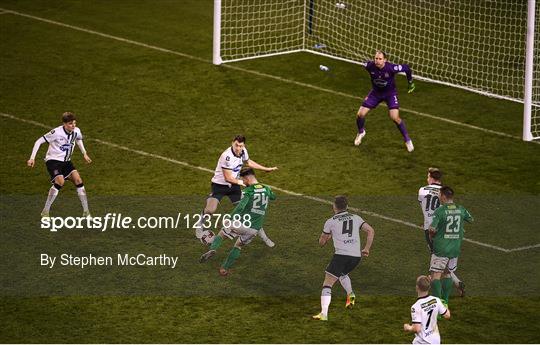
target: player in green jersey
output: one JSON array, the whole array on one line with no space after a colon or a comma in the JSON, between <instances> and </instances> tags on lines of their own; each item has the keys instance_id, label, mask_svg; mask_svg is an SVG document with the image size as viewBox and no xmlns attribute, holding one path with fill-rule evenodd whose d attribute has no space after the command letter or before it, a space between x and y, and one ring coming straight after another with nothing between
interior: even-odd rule
<instances>
[{"instance_id":1,"label":"player in green jersey","mask_svg":"<svg viewBox=\"0 0 540 345\"><path fill-rule=\"evenodd\" d=\"M249 168L240 172L240 176L247 187L243 191L244 195L231 214L231 219L240 219L239 221L233 222L231 227L224 227L215 238L211 245L210 250L203 254L200 259L201 263L206 261L213 256L221 245L225 237L231 239L238 237L233 248L221 266L219 271L221 275L227 275L230 268L240 255L242 247L250 243L254 237L258 235L262 237L266 236L263 229L263 225L267 212L268 206L270 201L276 198L270 187L262 184L257 181L253 169Z\"/></svg>"},{"instance_id":2,"label":"player in green jersey","mask_svg":"<svg viewBox=\"0 0 540 345\"><path fill-rule=\"evenodd\" d=\"M460 254L462 241L464 236L464 222L473 222L472 216L464 207L453 202L454 192L450 187L445 186L440 189L440 196L441 206L435 210L430 229L433 242L433 252L431 258L430 267L432 282L432 295L441 298L447 305L452 288L453 283L450 272L457 269L458 258Z\"/></svg>"}]
</instances>

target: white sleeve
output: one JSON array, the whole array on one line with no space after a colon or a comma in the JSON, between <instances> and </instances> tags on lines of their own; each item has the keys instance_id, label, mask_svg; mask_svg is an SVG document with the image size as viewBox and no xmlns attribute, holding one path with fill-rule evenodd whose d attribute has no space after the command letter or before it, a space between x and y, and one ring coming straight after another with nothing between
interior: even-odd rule
<instances>
[{"instance_id":1,"label":"white sleeve","mask_svg":"<svg viewBox=\"0 0 540 345\"><path fill-rule=\"evenodd\" d=\"M249 160L250 159L249 156L248 152L246 148L244 148L244 157L243 161L245 162Z\"/></svg>"},{"instance_id":2,"label":"white sleeve","mask_svg":"<svg viewBox=\"0 0 540 345\"><path fill-rule=\"evenodd\" d=\"M355 216L357 217L359 224L358 222L359 226L359 230L361 230L362 227L365 222L365 220L363 220L363 218L357 215Z\"/></svg>"},{"instance_id":3,"label":"white sleeve","mask_svg":"<svg viewBox=\"0 0 540 345\"><path fill-rule=\"evenodd\" d=\"M323 230L323 233L327 234L331 234L332 233L331 224L331 220L327 220L325 223Z\"/></svg>"},{"instance_id":4,"label":"white sleeve","mask_svg":"<svg viewBox=\"0 0 540 345\"><path fill-rule=\"evenodd\" d=\"M219 160L220 164L219 162L221 168L224 169L232 170L233 168L231 160L231 156L226 152L224 152L220 158Z\"/></svg>"},{"instance_id":5,"label":"white sleeve","mask_svg":"<svg viewBox=\"0 0 540 345\"><path fill-rule=\"evenodd\" d=\"M76 140L79 140L77 141L83 140L83 136L81 130L78 128L77 127L78 135Z\"/></svg>"},{"instance_id":6,"label":"white sleeve","mask_svg":"<svg viewBox=\"0 0 540 345\"><path fill-rule=\"evenodd\" d=\"M443 315L447 312L447 309L441 301L440 299L437 300L438 308L438 314Z\"/></svg>"},{"instance_id":7,"label":"white sleeve","mask_svg":"<svg viewBox=\"0 0 540 345\"><path fill-rule=\"evenodd\" d=\"M77 139L76 142L82 154L85 155L86 153L86 152L82 139Z\"/></svg>"},{"instance_id":8,"label":"white sleeve","mask_svg":"<svg viewBox=\"0 0 540 345\"><path fill-rule=\"evenodd\" d=\"M411 320L413 324L420 324L422 323L421 310L421 309L416 310L415 306L413 305L411 308Z\"/></svg>"},{"instance_id":9,"label":"white sleeve","mask_svg":"<svg viewBox=\"0 0 540 345\"><path fill-rule=\"evenodd\" d=\"M30 159L34 160L40 147L42 144L47 142L47 141L44 136L39 138L35 141L33 149L31 154Z\"/></svg>"},{"instance_id":10,"label":"white sleeve","mask_svg":"<svg viewBox=\"0 0 540 345\"><path fill-rule=\"evenodd\" d=\"M421 202L422 202L422 201L426 194L425 191L426 190L422 187L421 187L418 192L418 201Z\"/></svg>"},{"instance_id":11,"label":"white sleeve","mask_svg":"<svg viewBox=\"0 0 540 345\"><path fill-rule=\"evenodd\" d=\"M55 129L52 129L52 130L45 134L42 138L45 139L46 142L49 143L53 142L55 139Z\"/></svg>"}]
</instances>

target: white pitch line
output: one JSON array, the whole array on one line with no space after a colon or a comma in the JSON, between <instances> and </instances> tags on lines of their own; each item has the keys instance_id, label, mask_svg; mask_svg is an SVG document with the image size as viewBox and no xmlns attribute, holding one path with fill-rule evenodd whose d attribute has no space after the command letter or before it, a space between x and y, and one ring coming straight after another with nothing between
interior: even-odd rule
<instances>
[{"instance_id":1,"label":"white pitch line","mask_svg":"<svg viewBox=\"0 0 540 345\"><path fill-rule=\"evenodd\" d=\"M138 154L143 156L155 158L175 164L181 165L185 167L211 173L215 172L214 170L199 166L194 165L181 161L167 157L131 148L99 139L89 138L88 140L96 142L100 144L129 152ZM353 211L407 226L417 229L421 229L423 228L413 223L390 217L370 211L358 209L359 208L349 207ZM530 246L508 249L465 238L462 240L507 253L509 252L520 251L540 247L540 244ZM268 185L273 189L278 190L286 194L304 198L325 204L332 205L332 201L291 191L276 186ZM21 122L30 124L47 129L53 128L42 123L17 117L16 116L4 113L0 113L0 116Z\"/></svg>"},{"instance_id":2,"label":"white pitch line","mask_svg":"<svg viewBox=\"0 0 540 345\"><path fill-rule=\"evenodd\" d=\"M212 61L176 51L116 36L88 29L27 14L2 8L0 8L0 11L28 18L47 23L60 26L114 40L155 50L183 57L189 59L205 63L211 64ZM246 69L238 66L226 64L222 64L221 67L235 70L259 76L272 79L291 84L311 89L344 97L360 100L361 97L346 93L320 87L310 84L296 81L273 75L257 71ZM403 111L423 117L452 124L459 126L484 132L504 137L515 139L522 141L521 137L502 132L492 130L429 114L405 108L399 108ZM540 144L540 141L530 141L530 143Z\"/></svg>"},{"instance_id":3,"label":"white pitch line","mask_svg":"<svg viewBox=\"0 0 540 345\"><path fill-rule=\"evenodd\" d=\"M509 252L521 251L530 249L539 248L540 246L540 244L536 244L536 245L527 246L515 248L514 249L510 249Z\"/></svg>"},{"instance_id":4,"label":"white pitch line","mask_svg":"<svg viewBox=\"0 0 540 345\"><path fill-rule=\"evenodd\" d=\"M211 63L211 61L190 55L160 47L139 42L131 40L116 36L111 35L88 29L55 21L19 12L6 9L0 7L0 11L4 11L7 13L24 17L51 24L60 26L87 33L131 44L163 52L172 54L205 63Z\"/></svg>"},{"instance_id":5,"label":"white pitch line","mask_svg":"<svg viewBox=\"0 0 540 345\"><path fill-rule=\"evenodd\" d=\"M468 242L494 249L507 253L513 250L509 249L487 244L477 241L466 238L463 238L464 241L468 241Z\"/></svg>"}]
</instances>

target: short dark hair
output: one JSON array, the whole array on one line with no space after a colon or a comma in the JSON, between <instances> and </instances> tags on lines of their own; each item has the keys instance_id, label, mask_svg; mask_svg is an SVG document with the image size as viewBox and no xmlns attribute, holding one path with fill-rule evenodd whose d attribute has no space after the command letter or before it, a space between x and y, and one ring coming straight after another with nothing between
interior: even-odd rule
<instances>
[{"instance_id":1,"label":"short dark hair","mask_svg":"<svg viewBox=\"0 0 540 345\"><path fill-rule=\"evenodd\" d=\"M62 122L65 123L67 123L76 120L76 116L71 112L64 112L62 116Z\"/></svg>"},{"instance_id":2,"label":"short dark hair","mask_svg":"<svg viewBox=\"0 0 540 345\"><path fill-rule=\"evenodd\" d=\"M348 202L346 196L342 195L338 195L340 196L336 196L335 199L334 203L335 207L339 210L346 210L348 206Z\"/></svg>"},{"instance_id":3,"label":"short dark hair","mask_svg":"<svg viewBox=\"0 0 540 345\"><path fill-rule=\"evenodd\" d=\"M439 181L441 180L443 175L441 171L437 168L429 168L428 171L430 177L434 179Z\"/></svg>"},{"instance_id":4,"label":"short dark hair","mask_svg":"<svg viewBox=\"0 0 540 345\"><path fill-rule=\"evenodd\" d=\"M417 278L416 285L420 291L425 292L429 291L431 285L431 281L430 278L424 275L422 275Z\"/></svg>"},{"instance_id":5,"label":"short dark hair","mask_svg":"<svg viewBox=\"0 0 540 345\"><path fill-rule=\"evenodd\" d=\"M388 55L385 51L381 50L376 50L376 54L379 53L381 53L385 59L388 59Z\"/></svg>"},{"instance_id":6,"label":"short dark hair","mask_svg":"<svg viewBox=\"0 0 540 345\"><path fill-rule=\"evenodd\" d=\"M448 199L453 199L454 193L453 189L451 187L447 186L443 186L440 190L440 194L445 196Z\"/></svg>"},{"instance_id":7,"label":"short dark hair","mask_svg":"<svg viewBox=\"0 0 540 345\"><path fill-rule=\"evenodd\" d=\"M236 141L240 143L245 143L246 141L246 139L244 135L240 135L240 134L234 137L233 141Z\"/></svg>"},{"instance_id":8,"label":"short dark hair","mask_svg":"<svg viewBox=\"0 0 540 345\"><path fill-rule=\"evenodd\" d=\"M251 168L248 167L246 168L241 169L240 173L240 177L244 177L250 175L255 176L255 171Z\"/></svg>"}]
</instances>

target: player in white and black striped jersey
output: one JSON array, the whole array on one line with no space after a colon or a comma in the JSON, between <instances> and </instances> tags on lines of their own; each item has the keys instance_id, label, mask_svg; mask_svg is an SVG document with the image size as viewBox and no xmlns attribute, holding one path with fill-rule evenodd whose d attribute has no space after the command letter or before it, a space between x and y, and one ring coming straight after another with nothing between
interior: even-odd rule
<instances>
[{"instance_id":1,"label":"player in white and black striped jersey","mask_svg":"<svg viewBox=\"0 0 540 345\"><path fill-rule=\"evenodd\" d=\"M442 174L438 168L429 168L427 178L428 185L421 187L418 192L418 200L423 213L424 219L423 227L427 244L431 252L433 251L433 244L429 235L429 228L431 224L434 212L440 205L439 194L442 184L441 182Z\"/></svg>"},{"instance_id":2,"label":"player in white and black striped jersey","mask_svg":"<svg viewBox=\"0 0 540 345\"><path fill-rule=\"evenodd\" d=\"M63 186L66 179L71 180L76 187L77 192L83 208L83 216L90 216L86 192L81 176L72 163L71 159L74 149L75 143L78 146L86 162L91 163L92 161L86 152L83 142L83 137L80 129L76 127L76 118L74 114L70 112L65 112L62 116L62 125L55 128L36 140L30 158L27 162L28 166L33 168L35 164L35 158L40 147L43 143L48 143L48 149L45 158L45 163L53 184L49 190L48 196L44 207L41 213L41 217L49 217L50 208L60 190Z\"/></svg>"},{"instance_id":3,"label":"player in white and black striped jersey","mask_svg":"<svg viewBox=\"0 0 540 345\"><path fill-rule=\"evenodd\" d=\"M214 214L222 198L227 196L235 206L242 198L242 192L240 186L245 186L240 176L240 171L244 164L251 168L268 172L276 171L278 167L266 167L250 159L246 146L246 138L242 135L236 135L232 142L230 147L223 151L218 160L211 183L211 192L206 201L206 205L201 215L201 221L195 225L195 234L197 238L201 238L205 230L205 221L202 219L206 216ZM263 229L259 234L265 243L270 247L275 244L266 236Z\"/></svg>"},{"instance_id":4,"label":"player in white and black striped jersey","mask_svg":"<svg viewBox=\"0 0 540 345\"><path fill-rule=\"evenodd\" d=\"M331 300L331 292L333 286L338 279L346 291L347 297L345 307L352 308L355 303L355 295L352 288L352 284L348 274L359 264L362 256L368 257L374 236L374 229L358 215L352 214L347 211L348 203L345 196L337 196L333 204L334 216L327 220L319 239L319 245L324 246L332 237L335 250L335 253L330 263L325 270L325 277L321 293L321 312L313 317L313 319L324 321L328 320L328 310ZM361 250L360 230L367 232L367 240L363 249Z\"/></svg>"},{"instance_id":5,"label":"player in white and black striped jersey","mask_svg":"<svg viewBox=\"0 0 540 345\"><path fill-rule=\"evenodd\" d=\"M426 276L419 276L416 281L416 290L418 298L411 308L411 324L404 324L403 329L407 332L412 332L416 334L412 344L441 344L440 334L437 323L438 316L441 315L446 319L451 319L450 311L442 302L439 298L429 295L431 283L430 278Z\"/></svg>"},{"instance_id":6,"label":"player in white and black striped jersey","mask_svg":"<svg viewBox=\"0 0 540 345\"><path fill-rule=\"evenodd\" d=\"M428 170L427 179L427 185L420 188L418 194L418 200L424 216L424 223L423 227L426 241L430 250L431 255L433 251L433 244L429 233L429 229L433 219L434 212L440 205L440 190L442 187L442 172L437 168L430 167ZM462 298L465 294L465 285L456 274L455 271L457 268L457 258L453 258L448 266L453 283Z\"/></svg>"}]
</instances>

